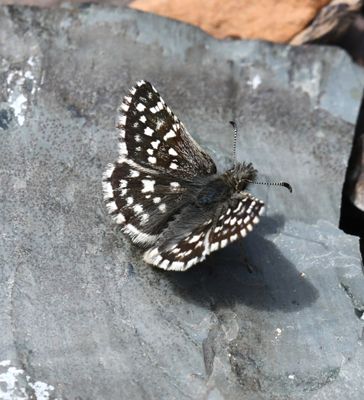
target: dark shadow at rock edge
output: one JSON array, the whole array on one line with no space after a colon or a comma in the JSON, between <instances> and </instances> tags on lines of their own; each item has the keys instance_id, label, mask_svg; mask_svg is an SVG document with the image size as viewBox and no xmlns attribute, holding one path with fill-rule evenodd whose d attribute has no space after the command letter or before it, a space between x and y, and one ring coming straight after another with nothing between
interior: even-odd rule
<instances>
[{"instance_id":1,"label":"dark shadow at rock edge","mask_svg":"<svg viewBox=\"0 0 364 400\"><path fill-rule=\"evenodd\" d=\"M364 238L364 212L354 204L356 200L360 204L360 199L364 196L359 192L362 192L364 187L363 176L362 172L364 169L364 159L363 155L364 147L364 93L363 93L361 105L356 124L352 147L345 178L342 194L341 213L339 227L341 229L346 233ZM361 251L362 258L364 259L364 253Z\"/></svg>"},{"instance_id":2,"label":"dark shadow at rock edge","mask_svg":"<svg viewBox=\"0 0 364 400\"><path fill-rule=\"evenodd\" d=\"M283 220L279 216L272 218L266 217L261 230L250 233L248 237L212 254L203 262L184 272L163 271L156 269L155 273L159 275L160 279L168 279L177 295L194 304L213 309L229 308L237 304L245 304L251 307L268 311L279 310L286 312L294 312L306 307L315 302L319 295L315 287L304 278L300 274L295 267L280 251L273 243L266 239L261 235L278 229Z\"/></svg>"}]
</instances>

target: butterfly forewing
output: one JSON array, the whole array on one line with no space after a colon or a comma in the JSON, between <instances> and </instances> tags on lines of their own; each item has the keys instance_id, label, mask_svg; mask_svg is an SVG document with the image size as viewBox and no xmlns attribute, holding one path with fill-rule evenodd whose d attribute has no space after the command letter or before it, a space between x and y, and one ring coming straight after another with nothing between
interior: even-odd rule
<instances>
[{"instance_id":1,"label":"butterfly forewing","mask_svg":"<svg viewBox=\"0 0 364 400\"><path fill-rule=\"evenodd\" d=\"M150 83L141 80L124 99L120 108L121 114L117 125L120 131L119 142L119 159L114 165L110 165L103 177L103 184L104 196L108 210L113 216L115 222L122 225L122 230L131 237L134 242L144 246L149 246L157 241L158 237L165 228L173 215L178 212L186 201L185 194L194 176L207 176L216 172L216 167L211 158L198 146Z\"/></svg>"},{"instance_id":2,"label":"butterfly forewing","mask_svg":"<svg viewBox=\"0 0 364 400\"><path fill-rule=\"evenodd\" d=\"M198 175L210 175L216 173L216 167L210 156L202 150L200 146L194 141L178 118L174 114L155 89L149 82L139 81L131 91L131 95L125 97L120 109L121 113L118 123L120 131L120 156L129 158L142 166L155 169L162 173L176 177L190 179Z\"/></svg>"}]
</instances>

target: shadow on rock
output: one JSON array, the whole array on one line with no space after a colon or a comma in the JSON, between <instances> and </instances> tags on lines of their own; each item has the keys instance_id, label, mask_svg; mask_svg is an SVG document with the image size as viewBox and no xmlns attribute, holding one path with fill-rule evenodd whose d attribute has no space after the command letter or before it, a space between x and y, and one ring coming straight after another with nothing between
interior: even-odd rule
<instances>
[{"instance_id":1,"label":"shadow on rock","mask_svg":"<svg viewBox=\"0 0 364 400\"><path fill-rule=\"evenodd\" d=\"M315 287L300 274L295 267L282 253L275 244L266 239L260 235L279 231L284 219L276 216L272 218L266 217L260 231L253 232L245 239L237 242L220 251L213 253L202 263L183 273L158 271L163 277L171 282L176 293L188 301L209 308L219 308L230 307L238 303L242 303L258 309L271 310L278 309L287 312L293 312L309 306L318 298L318 292Z\"/></svg>"}]
</instances>

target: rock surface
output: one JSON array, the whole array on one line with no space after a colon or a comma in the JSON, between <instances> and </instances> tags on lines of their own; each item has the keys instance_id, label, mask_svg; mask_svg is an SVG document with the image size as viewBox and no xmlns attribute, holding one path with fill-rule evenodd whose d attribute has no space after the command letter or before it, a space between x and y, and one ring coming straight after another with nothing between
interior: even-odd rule
<instances>
[{"instance_id":1,"label":"rock surface","mask_svg":"<svg viewBox=\"0 0 364 400\"><path fill-rule=\"evenodd\" d=\"M93 6L58 10L39 10L13 7L0 9L0 182L1 267L0 290L0 398L103 399L228 399L360 400L364 397L363 340L364 284L357 239L337 230L342 185L364 82L364 71L353 65L343 51L332 48L293 48L254 42L220 42L210 38L198 29L137 11ZM126 244L106 213L101 194L101 175L107 163L116 159L117 134L114 128L116 110L126 90L138 79L150 79L197 139L209 150L220 167L229 166L232 146L232 132L227 122L234 118L240 125L238 157L251 162L266 176L288 180L294 188L293 196L283 189L253 188L268 204L267 215L247 239L216 254L187 273L166 273L144 265L137 250Z\"/></svg>"},{"instance_id":2,"label":"rock surface","mask_svg":"<svg viewBox=\"0 0 364 400\"><path fill-rule=\"evenodd\" d=\"M263 0L256 2L248 0L239 1L233 0L226 0L222 2L218 0L211 0L207 1L197 0L135 0L130 3L130 7L186 22L197 26L217 38L229 38L261 39L276 42L288 42L311 22L322 7L329 3L329 0L305 0L298 2L294 0L286 0L277 2L276 0Z\"/></svg>"}]
</instances>

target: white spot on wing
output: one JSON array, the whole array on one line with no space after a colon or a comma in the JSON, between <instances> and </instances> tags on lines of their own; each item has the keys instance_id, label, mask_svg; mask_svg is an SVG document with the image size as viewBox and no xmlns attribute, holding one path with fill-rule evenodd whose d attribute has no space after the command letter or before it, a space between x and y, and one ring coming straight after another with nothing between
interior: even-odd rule
<instances>
[{"instance_id":1,"label":"white spot on wing","mask_svg":"<svg viewBox=\"0 0 364 400\"><path fill-rule=\"evenodd\" d=\"M178 154L173 148L169 148L168 153L173 156L177 156Z\"/></svg>"},{"instance_id":2,"label":"white spot on wing","mask_svg":"<svg viewBox=\"0 0 364 400\"><path fill-rule=\"evenodd\" d=\"M125 223L125 216L124 218L123 214L119 213L114 217L114 221L118 224L122 224Z\"/></svg>"},{"instance_id":3,"label":"white spot on wing","mask_svg":"<svg viewBox=\"0 0 364 400\"><path fill-rule=\"evenodd\" d=\"M108 164L108 168L106 170L103 175L103 179L109 179L111 176L114 170L114 168L115 168L113 164Z\"/></svg>"},{"instance_id":4,"label":"white spot on wing","mask_svg":"<svg viewBox=\"0 0 364 400\"><path fill-rule=\"evenodd\" d=\"M148 136L152 136L154 132L155 131L150 128L150 127L146 127L144 131L144 134Z\"/></svg>"},{"instance_id":5,"label":"white spot on wing","mask_svg":"<svg viewBox=\"0 0 364 400\"><path fill-rule=\"evenodd\" d=\"M188 242L189 243L193 243L197 242L201 237L202 235L202 233L198 235L194 235Z\"/></svg>"},{"instance_id":6,"label":"white spot on wing","mask_svg":"<svg viewBox=\"0 0 364 400\"><path fill-rule=\"evenodd\" d=\"M167 134L163 137L163 141L164 139L165 141L176 136L175 132L172 130L170 130L170 131L166 133Z\"/></svg>"},{"instance_id":7,"label":"white spot on wing","mask_svg":"<svg viewBox=\"0 0 364 400\"><path fill-rule=\"evenodd\" d=\"M153 235L144 233L134 226L130 224L127 224L123 229L124 232L130 235L130 236L135 243L152 244L154 244L158 237L157 235Z\"/></svg>"},{"instance_id":8,"label":"white spot on wing","mask_svg":"<svg viewBox=\"0 0 364 400\"><path fill-rule=\"evenodd\" d=\"M104 199L107 200L113 198L113 192L111 184L108 182L103 182L103 187Z\"/></svg>"},{"instance_id":9,"label":"white spot on wing","mask_svg":"<svg viewBox=\"0 0 364 400\"><path fill-rule=\"evenodd\" d=\"M213 243L211 245L211 251L215 251L219 249L219 243L217 242Z\"/></svg>"},{"instance_id":10,"label":"white spot on wing","mask_svg":"<svg viewBox=\"0 0 364 400\"><path fill-rule=\"evenodd\" d=\"M116 203L113 201L109 201L111 202L106 203L106 207L107 207L109 213L111 213L117 210L118 209Z\"/></svg>"},{"instance_id":11,"label":"white spot on wing","mask_svg":"<svg viewBox=\"0 0 364 400\"><path fill-rule=\"evenodd\" d=\"M143 213L143 209L142 205L138 204L136 204L133 208L134 212L137 214L141 213L142 211Z\"/></svg>"},{"instance_id":12,"label":"white spot on wing","mask_svg":"<svg viewBox=\"0 0 364 400\"><path fill-rule=\"evenodd\" d=\"M158 149L160 142L160 140L156 140L156 141L151 142L151 146L155 149Z\"/></svg>"},{"instance_id":13,"label":"white spot on wing","mask_svg":"<svg viewBox=\"0 0 364 400\"><path fill-rule=\"evenodd\" d=\"M166 259L164 259L158 266L163 269L167 269L170 263L170 261Z\"/></svg>"},{"instance_id":14,"label":"white spot on wing","mask_svg":"<svg viewBox=\"0 0 364 400\"><path fill-rule=\"evenodd\" d=\"M185 263L180 261L173 261L170 266L169 269L172 270L180 271L184 269Z\"/></svg>"},{"instance_id":15,"label":"white spot on wing","mask_svg":"<svg viewBox=\"0 0 364 400\"><path fill-rule=\"evenodd\" d=\"M137 110L141 112L142 112L144 111L146 107L141 103L138 103L138 105L136 107Z\"/></svg>"},{"instance_id":16,"label":"white spot on wing","mask_svg":"<svg viewBox=\"0 0 364 400\"><path fill-rule=\"evenodd\" d=\"M143 186L142 193L149 192L154 192L154 190L155 180L142 179Z\"/></svg>"}]
</instances>

